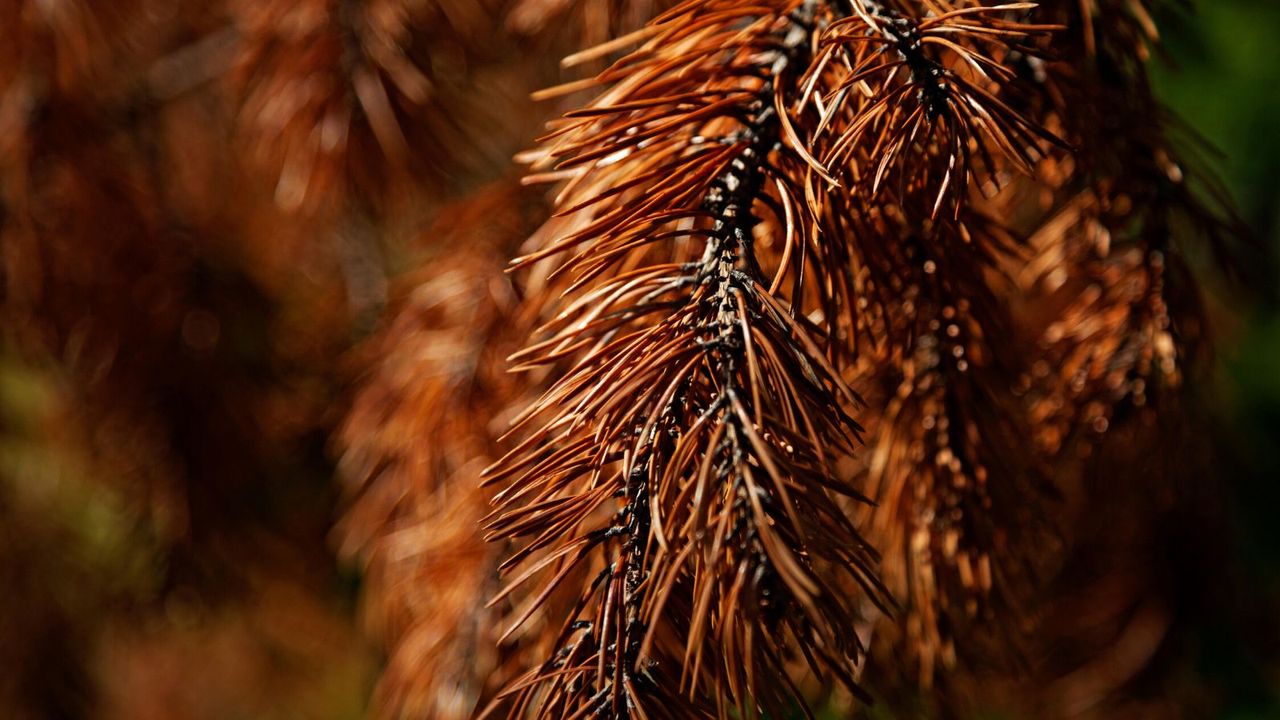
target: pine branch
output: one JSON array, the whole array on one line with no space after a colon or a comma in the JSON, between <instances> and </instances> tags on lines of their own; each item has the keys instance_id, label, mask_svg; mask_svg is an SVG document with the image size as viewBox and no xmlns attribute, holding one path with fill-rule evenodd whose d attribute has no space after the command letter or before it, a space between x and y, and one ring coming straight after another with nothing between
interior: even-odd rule
<instances>
[{"instance_id":1,"label":"pine branch","mask_svg":"<svg viewBox=\"0 0 1280 720\"><path fill-rule=\"evenodd\" d=\"M482 165L481 160L508 152L492 143L511 134L500 130L500 119L487 112L493 105L514 107L519 101L502 95L502 79L483 74L486 40L499 31L499 0L426 0L308 0L301 2L238 2L231 5L242 40L230 78L248 155L276 178L276 204L287 210L314 213L354 202L377 206L402 197L415 183L439 190L441 176Z\"/></svg>"},{"instance_id":2,"label":"pine branch","mask_svg":"<svg viewBox=\"0 0 1280 720\"><path fill-rule=\"evenodd\" d=\"M886 618L878 628L894 666L907 657L915 670L913 682L928 687L963 656L1016 659L1025 606L1035 586L1033 569L1054 546L1046 542L1048 506L1053 494L1038 457L1020 438L1027 416L1007 380L1019 368L1009 349L1019 346L1002 297L1012 288L1001 275L1023 255L1010 215L986 210L991 201L1017 189L1014 178L1034 173L1040 162L1065 155L1067 145L1030 112L1039 91L1009 68L1014 57L1039 57L1039 43L1059 26L1020 17L1034 15L1036 5L867 4L824 34L824 54L806 80L813 113L819 117L813 141L820 167L841 185L827 188L823 232L853 242L855 317L850 331L859 360L853 373L882 410L871 421L870 457L862 461L865 490L880 506L858 512L872 543L884 553L883 578L905 609L901 618ZM813 175L811 194L825 191Z\"/></svg>"},{"instance_id":3,"label":"pine branch","mask_svg":"<svg viewBox=\"0 0 1280 720\"><path fill-rule=\"evenodd\" d=\"M1005 61L1014 52L1035 52L1031 42L1056 30L1058 26L1015 21L1004 16L1036 7L1033 2L989 6L945 3L930 4L858 2L854 14L834 24L822 35L823 50L808 81L812 88L807 97L821 117L814 142L822 144L821 166L844 182L868 185L863 198L871 203L885 184L895 187L900 201L918 194L930 199L929 216L936 219L945 205L957 218L975 184L988 196L998 190L1001 174L1009 169L1028 174L1048 146L1065 144L1041 125L1023 116L1010 96L1019 84Z\"/></svg>"},{"instance_id":4,"label":"pine branch","mask_svg":"<svg viewBox=\"0 0 1280 720\"><path fill-rule=\"evenodd\" d=\"M495 593L501 547L484 541L480 526L493 494L480 486L479 472L496 457L494 418L504 416L523 390L505 373L501 358L518 343L520 323L511 321L516 297L501 271L503 261L530 229L528 193L511 181L496 183L440 210L438 218L421 235L431 261L400 281L389 323L365 343L362 353L368 370L337 437L343 450L339 471L350 498L339 529L342 557L361 559L366 576L366 620L374 635L389 648L389 660L374 697L377 718L431 717L440 720L470 718L511 674L510 668L528 652L518 640L498 645L498 633L506 607L488 608L476 600Z\"/></svg>"},{"instance_id":5,"label":"pine branch","mask_svg":"<svg viewBox=\"0 0 1280 720\"><path fill-rule=\"evenodd\" d=\"M683 4L655 21L651 40L598 78L614 86L555 130L547 153L562 160L552 176L567 177L545 244L516 261L519 267L560 255L565 298L539 297L552 316L536 342L514 358L521 367L563 367L551 389L522 419L532 430L490 473L493 482L511 480L488 527L496 537L526 539L506 566L527 565L510 589L544 569L551 578L527 608L585 579L580 601L555 638L551 658L510 688L516 716L567 717L596 712L612 716L683 717L686 713L753 716L766 707L781 711L800 698L794 683L777 684L795 657L852 688L862 650L852 598L834 590L842 576L863 588L862 596L883 603L872 569L875 557L836 502L857 492L835 471L836 460L852 451L858 429L847 411L857 403L829 352L831 322L811 323L800 307L807 297L848 287L842 266L823 262L835 249L814 233L800 199L806 161L784 116L807 65L819 3L780 2L771 7L717 2ZM829 296L819 306L839 308L843 299Z\"/></svg>"},{"instance_id":6,"label":"pine branch","mask_svg":"<svg viewBox=\"0 0 1280 720\"><path fill-rule=\"evenodd\" d=\"M1036 453L1052 464L1054 484L1062 496L1055 525L1067 552L1041 566L1039 583L1046 598L1029 635L1041 674L1024 694L1043 706L1031 712L1077 712L1080 707L1124 706L1132 680L1152 681L1156 654L1178 630L1168 611L1167 576L1185 560L1151 550L1171 515L1204 497L1202 414L1196 388L1207 341L1207 320L1182 251L1204 246L1229 263L1240 228L1207 182L1196 188L1196 168L1178 156L1185 150L1175 139L1176 124L1154 98L1145 67L1157 35L1148 11L1138 2L1063 3L1046 3L1036 17L1065 27L1049 61L1015 56L1012 68L1041 91L1028 97L1025 111L1058 131L1075 149L1070 156L1045 158L1036 174L990 204L989 212L1013 218L1031 253L1024 262L1008 264L1016 280L1016 318L1026 351L1016 390L1025 396ZM1076 617L1087 606L1094 629L1078 636L1062 619Z\"/></svg>"},{"instance_id":7,"label":"pine branch","mask_svg":"<svg viewBox=\"0 0 1280 720\"><path fill-rule=\"evenodd\" d=\"M1180 160L1169 137L1170 120L1148 86L1145 65L1156 30L1141 3L1104 4L1081 11L1067 3L1059 11L1080 39L1067 51L1081 60L1045 68L1054 112L1080 148L1070 167L1050 167L1043 182L1057 197L1056 206L1030 238L1037 255L1021 273L1021 282L1045 302L1044 314L1032 321L1044 330L1038 339L1043 354L1027 381L1035 399L1034 418L1044 429L1042 437L1047 453L1074 446L1068 435L1081 430L1083 438L1102 436L1118 414L1153 412L1163 402L1177 402L1186 364L1203 341L1207 322L1179 246L1189 243L1207 246L1224 261L1236 253L1228 245L1241 234L1238 221L1212 206L1188 184L1193 170ZM1105 115L1115 118L1108 126L1090 120ZM1159 411L1181 412L1171 407Z\"/></svg>"}]
</instances>

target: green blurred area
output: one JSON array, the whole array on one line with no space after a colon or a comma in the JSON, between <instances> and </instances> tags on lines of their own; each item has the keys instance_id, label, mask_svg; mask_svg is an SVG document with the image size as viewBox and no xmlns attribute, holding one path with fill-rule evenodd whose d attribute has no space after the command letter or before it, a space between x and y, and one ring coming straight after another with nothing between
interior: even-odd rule
<instances>
[{"instance_id":1,"label":"green blurred area","mask_svg":"<svg viewBox=\"0 0 1280 720\"><path fill-rule=\"evenodd\" d=\"M1228 185L1246 222L1264 239L1274 244L1280 233L1280 188L1280 122L1280 46L1275 35L1280 28L1280 4L1272 0L1205 0L1192 4L1166 4L1157 19L1163 35L1164 57L1152 67L1158 93L1173 110L1221 152L1217 169Z\"/></svg>"},{"instance_id":2,"label":"green blurred area","mask_svg":"<svg viewBox=\"0 0 1280 720\"><path fill-rule=\"evenodd\" d=\"M1168 3L1158 7L1157 19L1163 35L1163 58L1152 65L1156 90L1172 111L1218 151L1211 168L1224 182L1241 216L1264 251L1254 261L1258 287L1242 289L1236 281L1210 291L1212 302L1226 309L1217 332L1218 373L1209 393L1215 413L1218 480L1227 488L1228 522L1240 563L1241 581L1268 622L1280 611L1280 525L1273 514L1280 503L1280 306L1276 299L1277 256L1280 252L1280 15L1280 3L1273 0L1204 0L1193 3ZM1241 609L1237 617L1206 621L1200 633L1199 671L1219 687L1226 702L1223 718L1280 718L1275 650L1249 636L1250 610Z\"/></svg>"},{"instance_id":3,"label":"green blurred area","mask_svg":"<svg viewBox=\"0 0 1280 720\"><path fill-rule=\"evenodd\" d=\"M1274 278L1280 247L1280 41L1280 2L1269 0L1211 0L1163 13L1159 18L1167 58L1153 67L1156 88L1167 105L1219 151L1213 168L1226 183L1240 213L1257 240L1267 251L1268 278ZM1237 454L1223 470L1241 496L1240 509L1250 514L1269 511L1274 503L1255 501L1280 498L1272 488L1280 478L1280 349L1280 310L1274 286L1269 283L1251 290L1228 289L1221 298L1240 324L1220 333L1220 408L1231 427L1224 438ZM1267 516L1251 517L1241 529L1250 541L1245 547L1258 573L1280 574L1280 525Z\"/></svg>"}]
</instances>

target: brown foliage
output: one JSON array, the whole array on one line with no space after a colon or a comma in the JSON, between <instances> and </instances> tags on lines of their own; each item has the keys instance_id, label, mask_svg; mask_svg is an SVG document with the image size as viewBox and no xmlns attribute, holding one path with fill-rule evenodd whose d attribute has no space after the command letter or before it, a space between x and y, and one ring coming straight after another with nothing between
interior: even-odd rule
<instances>
[{"instance_id":1,"label":"brown foliage","mask_svg":"<svg viewBox=\"0 0 1280 720\"><path fill-rule=\"evenodd\" d=\"M232 2L231 11L240 36L230 75L248 155L275 175L275 200L282 208L312 213L349 202L381 204L404 197L413 181L438 191L449 189L442 176L475 168L507 149L502 121L512 115L494 113L500 106L509 111L521 101L504 89L502 76L486 71L498 55L487 45L499 25L500 0L310 0L306 2Z\"/></svg>"},{"instance_id":2,"label":"brown foliage","mask_svg":"<svg viewBox=\"0 0 1280 720\"><path fill-rule=\"evenodd\" d=\"M547 321L514 363L551 372L554 383L517 423L513 448L489 473L507 485L489 528L522 544L509 561L527 566L513 585L545 576L538 600L581 588L547 659L510 688L517 716L720 714L782 711L808 693L793 661L856 688L868 623L875 621L884 664L914 658L918 683L953 674L960 658L1011 669L1038 658L1040 594L1069 557L1071 513L1093 501L1094 488L1079 484L1081 443L1096 442L1120 407L1179 389L1179 370L1202 327L1170 239L1170 213L1190 215L1212 242L1228 227L1185 188L1142 74L1145 14L1130 2L1122 22L1099 26L1092 6L1074 4L729 2L680 4L628 39L641 45L588 83L566 84L559 93L600 85L598 99L551 125L531 179L558 181L557 212L516 261L517 269L553 262L552 285L527 300ZM1126 135L1098 136L1093 103L1126 117ZM872 430L858 454L853 386L871 399L858 418ZM1127 75L1078 76L1104 60ZM1111 102L1103 83L1115 83L1125 102ZM888 610L878 577L902 607ZM839 498L876 499L874 508Z\"/></svg>"},{"instance_id":3,"label":"brown foliage","mask_svg":"<svg viewBox=\"0 0 1280 720\"><path fill-rule=\"evenodd\" d=\"M944 717L984 696L1033 715L1170 711L1132 690L1177 634L1168 567L1146 562L1171 517L1197 497L1197 379L1208 347L1207 318L1182 249L1190 243L1229 258L1236 222L1187 161L1145 77L1155 26L1138 0L984 3L973 0L240 0L210 3L0 2L0 217L4 333L25 360L57 366L66 394L65 435L158 539L166 591L194 587L264 628L283 616L249 598L294 596L299 633L345 638L325 602L303 597L325 582L328 559L315 547L329 508L314 448L333 426L344 509L334 536L340 556L364 569L363 622L388 655L373 707L379 717L765 717L879 694L894 702L922 691ZM246 645L243 626L139 638L113 615L95 632L47 607L33 627L0 626L15 657L36 657L39 643L70 657L80 634L111 636L105 697L118 714L141 713L117 689L202 642L255 657L307 652L293 637ZM566 111L521 159L531 167L525 188L496 178L542 114L525 100L565 50L561 67L591 75L534 94ZM311 507L292 520L247 509L289 479L312 486ZM37 566L14 563L17 598L36 597L47 580ZM169 601L133 596L119 602L144 615ZM381 310L384 320L349 358L342 353ZM386 293L388 267L408 266Z\"/></svg>"},{"instance_id":4,"label":"brown foliage","mask_svg":"<svg viewBox=\"0 0 1280 720\"><path fill-rule=\"evenodd\" d=\"M387 644L390 656L376 696L378 717L469 718L492 695L504 676L501 668L515 658L520 643L498 644L502 608L491 608L482 601L495 592L500 548L486 541L480 528L493 494L481 487L480 473L496 456L496 424L509 414L505 402L522 394L502 362L517 337L514 290L501 270L503 261L530 230L531 204L511 182L501 182L441 210L439 220L423 232L422 252L433 260L401 279L388 324L364 344L361 364L369 367L338 436L343 452L339 470L352 498L340 529L340 555L361 557L369 587L365 595L367 622L373 634Z\"/></svg>"}]
</instances>

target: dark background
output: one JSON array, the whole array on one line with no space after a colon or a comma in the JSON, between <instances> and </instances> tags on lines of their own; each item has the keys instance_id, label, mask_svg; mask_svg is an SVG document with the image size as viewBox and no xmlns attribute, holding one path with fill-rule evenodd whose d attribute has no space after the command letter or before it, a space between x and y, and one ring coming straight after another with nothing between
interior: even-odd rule
<instances>
[{"instance_id":1,"label":"dark background","mask_svg":"<svg viewBox=\"0 0 1280 720\"><path fill-rule=\"evenodd\" d=\"M1214 479L1226 489L1226 532L1237 559L1241 598L1212 609L1202 621L1198 669L1211 683L1218 684L1226 701L1223 718L1280 718L1280 667L1275 653L1273 627L1280 615L1280 390L1280 307L1276 300L1276 258L1280 245L1280 41L1280 4L1271 0L1217 0L1192 3L1166 3L1157 17L1163 36L1164 54L1153 66L1154 84L1165 103L1215 150L1211 169L1224 183L1262 252L1250 261L1255 272L1248 288L1243 279L1223 279L1207 290L1211 306L1217 306L1217 370L1207 394L1216 417Z\"/></svg>"}]
</instances>

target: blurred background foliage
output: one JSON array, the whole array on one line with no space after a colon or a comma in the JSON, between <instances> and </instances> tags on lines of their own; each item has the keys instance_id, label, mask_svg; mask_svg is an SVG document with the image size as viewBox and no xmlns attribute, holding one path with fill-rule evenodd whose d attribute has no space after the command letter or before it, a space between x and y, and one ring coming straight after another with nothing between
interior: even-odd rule
<instances>
[{"instance_id":1,"label":"blurred background foliage","mask_svg":"<svg viewBox=\"0 0 1280 720\"><path fill-rule=\"evenodd\" d=\"M1227 496L1227 522L1245 591L1242 598L1226 599L1202 620L1197 670L1222 689L1224 718L1280 718L1280 673L1273 619L1280 611L1280 528L1273 511L1280 506L1280 329L1280 306L1277 302L1277 255L1280 251L1280 75L1280 45L1275 38L1280 25L1280 4L1270 0L1204 0L1193 3L1166 3L1157 18L1163 35L1164 55L1153 67L1155 86L1167 106L1213 149L1211 168L1220 177L1261 248L1253 260L1259 293L1251 297L1234 287L1208 290L1221 307L1218 335L1218 375L1209 393L1217 416L1215 464Z\"/></svg>"},{"instance_id":2,"label":"blurred background foliage","mask_svg":"<svg viewBox=\"0 0 1280 720\"><path fill-rule=\"evenodd\" d=\"M362 717L379 668L378 651L359 638L356 573L333 567L329 531L338 503L325 436L334 378L317 376L290 358L331 351L341 341L302 338L294 350L267 347L265 326L227 324L234 308L212 327L230 348L260 365L286 390L263 402L283 414L306 411L280 441L288 444L244 486L214 499L238 527L188 532L189 518L171 516L163 484L142 489L104 477L120 469L104 452L131 453L131 447L97 448L75 423L62 421L76 401L60 363L7 349L0 351L0 593L0 705L5 718L140 718L353 720ZM1280 309L1275 290L1280 232L1280 3L1275 0L1206 0L1158 5L1166 58L1156 64L1156 85L1166 104L1217 152L1210 161L1264 250L1250 268L1263 278L1256 294L1225 286L1209 289L1219 315L1219 373L1206 392L1217 415L1216 472L1228 491L1228 521L1220 528L1185 528L1188 535L1222 533L1238 559L1242 588L1190 588L1199 609L1194 636L1195 669L1228 718L1280 718L1280 639L1275 633L1280 607L1280 350ZM304 321L313 305L287 298L304 287L261 299L274 326ZM241 451L234 438L210 453ZM198 342L202 325L197 322L188 329Z\"/></svg>"}]
</instances>

